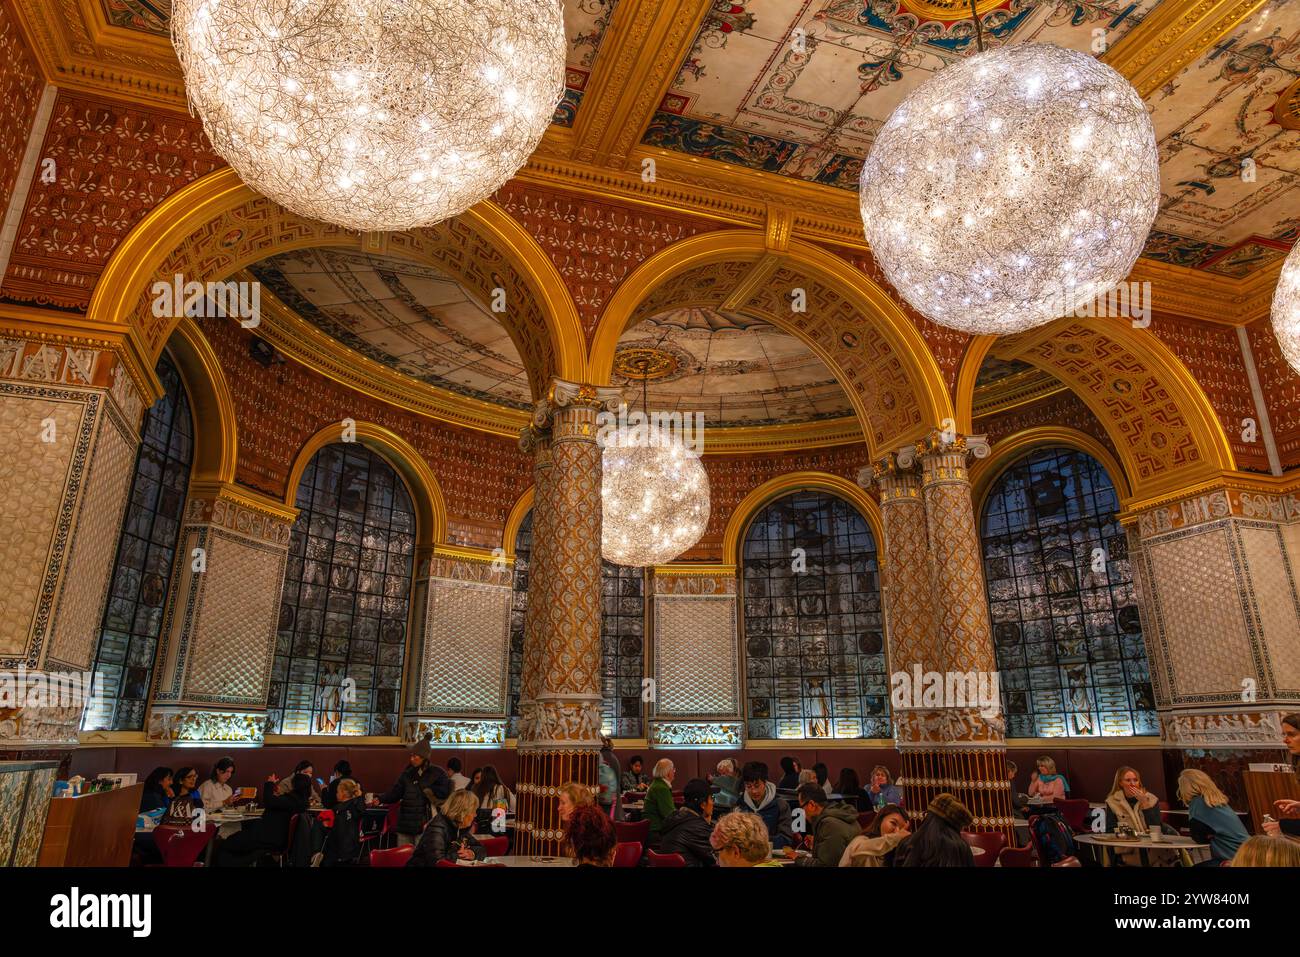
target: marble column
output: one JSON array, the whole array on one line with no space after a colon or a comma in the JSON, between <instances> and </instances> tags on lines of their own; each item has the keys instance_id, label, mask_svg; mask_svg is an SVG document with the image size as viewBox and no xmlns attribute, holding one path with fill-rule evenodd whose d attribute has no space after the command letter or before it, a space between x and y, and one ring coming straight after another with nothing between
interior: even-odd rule
<instances>
[{"instance_id":1,"label":"marble column","mask_svg":"<svg viewBox=\"0 0 1300 957\"><path fill-rule=\"evenodd\" d=\"M189 491L171 593L165 614L146 737L155 743L223 742L257 744L263 741L281 595L292 525L298 510L230 483L193 483Z\"/></svg>"},{"instance_id":2,"label":"marble column","mask_svg":"<svg viewBox=\"0 0 1300 957\"><path fill-rule=\"evenodd\" d=\"M859 474L858 483L866 488L873 483L879 488L883 526L882 590L886 616L887 658L891 676L891 710L896 746L901 754L904 801L911 817L920 818L931 797L943 789L944 774L942 741L929 728L925 712L915 704L911 689L914 673L939 669L943 659L936 646L925 510L918 468L913 461L908 468L899 468L897 455L891 454Z\"/></svg>"},{"instance_id":3,"label":"marble column","mask_svg":"<svg viewBox=\"0 0 1300 957\"><path fill-rule=\"evenodd\" d=\"M521 447L536 454L536 491L520 709L517 833L519 853L558 853L563 833L558 814L558 787L571 780L595 790L601 721L601 451L597 444L598 414L617 408L618 390L576 384L556 379L535 411L532 424L521 437Z\"/></svg>"},{"instance_id":4,"label":"marble column","mask_svg":"<svg viewBox=\"0 0 1300 957\"><path fill-rule=\"evenodd\" d=\"M936 431L916 445L912 455L900 455L900 465L907 465L914 456L922 466L922 489L930 553L930 573L937 643L943 657L944 689L942 710L935 717L946 749L947 789L972 810L975 830L999 830L1013 836L1010 794L1006 769L1005 730L979 535L973 505L967 463L968 455L987 456L989 448L983 436L964 436Z\"/></svg>"},{"instance_id":5,"label":"marble column","mask_svg":"<svg viewBox=\"0 0 1300 957\"><path fill-rule=\"evenodd\" d=\"M148 378L123 342L106 339L102 331L66 327L30 329L21 321L4 320L8 325L0 331L0 519L0 565L6 581L0 592L0 670L6 674L8 694L0 698L0 757L34 756L75 746L83 709L88 702L95 647L107 596L125 504L131 484Z\"/></svg>"}]
</instances>

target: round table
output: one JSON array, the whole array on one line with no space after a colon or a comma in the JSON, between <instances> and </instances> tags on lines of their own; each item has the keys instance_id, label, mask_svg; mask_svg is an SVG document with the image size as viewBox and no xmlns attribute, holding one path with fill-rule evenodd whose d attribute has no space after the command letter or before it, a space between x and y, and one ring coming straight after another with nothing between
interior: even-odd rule
<instances>
[{"instance_id":1,"label":"round table","mask_svg":"<svg viewBox=\"0 0 1300 957\"><path fill-rule=\"evenodd\" d=\"M490 857L485 859L485 863L494 864L503 864L509 867L573 867L577 865L574 859L563 857L519 855L506 855L508 856Z\"/></svg>"},{"instance_id":2,"label":"round table","mask_svg":"<svg viewBox=\"0 0 1300 957\"><path fill-rule=\"evenodd\" d=\"M1193 866L1190 851L1196 849L1209 849L1209 844L1197 842L1188 837L1163 834L1160 841L1154 841L1147 835L1119 840L1110 835L1085 834L1073 836L1076 843L1092 845L1099 848L1102 867L1110 865L1108 849L1138 849L1145 852L1154 849L1174 849L1179 851L1184 866ZM1143 861L1147 860L1144 852Z\"/></svg>"}]
</instances>

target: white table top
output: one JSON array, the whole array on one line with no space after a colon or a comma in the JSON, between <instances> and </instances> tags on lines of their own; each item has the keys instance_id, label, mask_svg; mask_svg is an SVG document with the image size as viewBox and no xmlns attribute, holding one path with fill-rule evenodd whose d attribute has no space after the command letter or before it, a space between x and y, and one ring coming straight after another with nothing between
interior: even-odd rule
<instances>
[{"instance_id":1,"label":"white table top","mask_svg":"<svg viewBox=\"0 0 1300 957\"><path fill-rule=\"evenodd\" d=\"M1162 847L1169 847L1182 849L1209 848L1209 844L1197 842L1189 837L1164 834L1159 841L1153 841L1148 834L1128 839L1118 840L1112 835L1090 834L1074 835L1075 842L1105 847L1158 849Z\"/></svg>"},{"instance_id":2,"label":"white table top","mask_svg":"<svg viewBox=\"0 0 1300 957\"><path fill-rule=\"evenodd\" d=\"M577 865L573 859L565 857L514 855L491 857L485 859L485 863L498 864L503 864L510 867L573 867Z\"/></svg>"}]
</instances>

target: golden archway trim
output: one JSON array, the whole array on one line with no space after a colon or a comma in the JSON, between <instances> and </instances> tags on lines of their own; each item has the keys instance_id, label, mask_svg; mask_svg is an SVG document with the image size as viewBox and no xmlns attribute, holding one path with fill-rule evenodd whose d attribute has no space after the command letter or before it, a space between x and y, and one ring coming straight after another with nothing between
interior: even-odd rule
<instances>
[{"instance_id":1,"label":"golden archway trim","mask_svg":"<svg viewBox=\"0 0 1300 957\"><path fill-rule=\"evenodd\" d=\"M987 458L975 461L970 472L977 527L991 488L1004 473L1030 452L1041 448L1058 447L1069 448L1086 453L1098 461L1105 469L1115 488L1119 502L1119 511L1127 510L1133 495L1131 483L1121 464L1110 450L1093 436L1073 428L1061 426L1051 426L1024 430L993 443L991 454Z\"/></svg>"},{"instance_id":2,"label":"golden archway trim","mask_svg":"<svg viewBox=\"0 0 1300 957\"><path fill-rule=\"evenodd\" d=\"M534 504L536 493L536 486L530 486L517 500L511 510L504 527L502 545L507 561L513 562L516 556L515 549L518 533Z\"/></svg>"},{"instance_id":3,"label":"golden archway trim","mask_svg":"<svg viewBox=\"0 0 1300 957\"><path fill-rule=\"evenodd\" d=\"M999 337L991 335L978 335L970 340L959 368L955 391L955 420L956 430L963 434L970 434L974 431L973 416L974 394L979 373L986 359Z\"/></svg>"},{"instance_id":4,"label":"golden archway trim","mask_svg":"<svg viewBox=\"0 0 1300 957\"><path fill-rule=\"evenodd\" d=\"M192 319L182 318L167 343L178 367L190 401L195 438L191 482L234 483L238 456L237 421L232 397L219 359Z\"/></svg>"},{"instance_id":5,"label":"golden archway trim","mask_svg":"<svg viewBox=\"0 0 1300 957\"><path fill-rule=\"evenodd\" d=\"M721 230L684 239L669 246L644 261L618 288L604 309L593 339L585 382L609 383L618 341L640 304L659 286L690 269L727 261L757 263L768 257L802 269L847 300L860 314L867 325L880 333L898 358L921 411L922 424L904 434L885 437L884 445L902 444L922 434L953 415L952 402L941 371L919 331L884 290L845 261L818 246L797 239L779 254L771 253L761 230ZM761 317L801 340L843 383L843 371L827 348L784 317L764 312ZM871 422L856 389L844 386L865 434L871 435Z\"/></svg>"},{"instance_id":6,"label":"golden archway trim","mask_svg":"<svg viewBox=\"0 0 1300 957\"><path fill-rule=\"evenodd\" d=\"M845 500L855 507L867 522L879 551L883 551L883 522L879 504L864 490L854 482L834 474L810 470L790 473L776 477L751 490L734 509L725 528L722 552L723 562L739 567L741 563L744 538L753 520L761 509L775 500L789 493L806 490L825 491Z\"/></svg>"},{"instance_id":7,"label":"golden archway trim","mask_svg":"<svg viewBox=\"0 0 1300 957\"><path fill-rule=\"evenodd\" d=\"M355 441L382 455L405 481L416 511L417 525L417 545L443 546L447 543L447 511L444 497L434 474L421 454L403 438L385 427L371 422L357 421L353 424L341 421L324 427L310 437L297 453L290 471L283 499L284 505L293 507L302 477L313 456L325 446L342 442L345 424L355 429Z\"/></svg>"},{"instance_id":8,"label":"golden archway trim","mask_svg":"<svg viewBox=\"0 0 1300 957\"><path fill-rule=\"evenodd\" d=\"M95 287L87 313L88 321L129 326L135 347L153 363L177 320L164 317L162 329L152 315L141 315L140 305L167 262L201 230L210 229L202 248L220 249L225 238L217 235L219 226L232 214L251 204L270 202L242 183L231 168L220 169L186 186L155 207L118 246ZM491 201L481 202L457 218L485 237L524 278L544 320L554 355L555 369L543 371L545 376L555 375L580 380L585 368L582 328L574 301L556 268L524 226ZM223 262L222 274L186 277L200 281L225 281L241 269L261 259L303 248L336 246L411 258L411 253L391 241L393 237L419 234L358 234L306 220L287 212L272 242L252 244L237 257Z\"/></svg>"}]
</instances>

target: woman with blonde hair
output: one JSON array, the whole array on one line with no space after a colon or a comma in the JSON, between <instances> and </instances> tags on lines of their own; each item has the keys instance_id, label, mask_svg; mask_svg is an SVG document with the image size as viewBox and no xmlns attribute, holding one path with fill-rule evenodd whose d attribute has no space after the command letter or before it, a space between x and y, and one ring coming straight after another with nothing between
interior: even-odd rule
<instances>
[{"instance_id":1,"label":"woman with blonde hair","mask_svg":"<svg viewBox=\"0 0 1300 957\"><path fill-rule=\"evenodd\" d=\"M566 826L575 808L581 806L594 804L591 789L575 782L569 781L560 786L558 798L560 823Z\"/></svg>"},{"instance_id":2,"label":"woman with blonde hair","mask_svg":"<svg viewBox=\"0 0 1300 957\"><path fill-rule=\"evenodd\" d=\"M1249 836L1238 816L1229 805L1228 799L1208 775L1198 769L1186 769L1179 774L1177 792L1179 800L1188 806L1191 836L1198 842L1211 844L1211 860L1203 863L1208 866L1219 866L1231 860Z\"/></svg>"},{"instance_id":3,"label":"woman with blonde hair","mask_svg":"<svg viewBox=\"0 0 1300 957\"><path fill-rule=\"evenodd\" d=\"M1230 862L1230 867L1300 867L1300 843L1284 837L1257 835L1249 838L1244 842Z\"/></svg>"},{"instance_id":4,"label":"woman with blonde hair","mask_svg":"<svg viewBox=\"0 0 1300 957\"><path fill-rule=\"evenodd\" d=\"M1158 797L1145 789L1138 771L1134 767L1122 766L1117 771L1110 791L1105 800L1105 830L1112 833L1121 823L1139 835L1148 833L1153 826L1163 829ZM1147 851L1138 848L1116 849L1116 863L1141 866L1143 853L1148 853L1151 865L1162 866L1176 862L1164 851Z\"/></svg>"},{"instance_id":5,"label":"woman with blonde hair","mask_svg":"<svg viewBox=\"0 0 1300 957\"><path fill-rule=\"evenodd\" d=\"M468 790L459 789L452 792L442 803L425 828L416 847L406 866L411 867L433 867L441 860L482 860L486 855L485 850L471 832L478 810L478 798Z\"/></svg>"},{"instance_id":6,"label":"woman with blonde hair","mask_svg":"<svg viewBox=\"0 0 1300 957\"><path fill-rule=\"evenodd\" d=\"M772 848L766 825L758 815L734 810L720 818L710 836L710 844L717 853L718 865L726 867L781 866L772 857Z\"/></svg>"},{"instance_id":7,"label":"woman with blonde hair","mask_svg":"<svg viewBox=\"0 0 1300 957\"><path fill-rule=\"evenodd\" d=\"M1028 792L1030 797L1048 803L1058 799L1065 799L1069 792L1069 784L1064 775L1058 773L1054 759L1046 755L1036 758L1036 769L1032 774Z\"/></svg>"}]
</instances>

